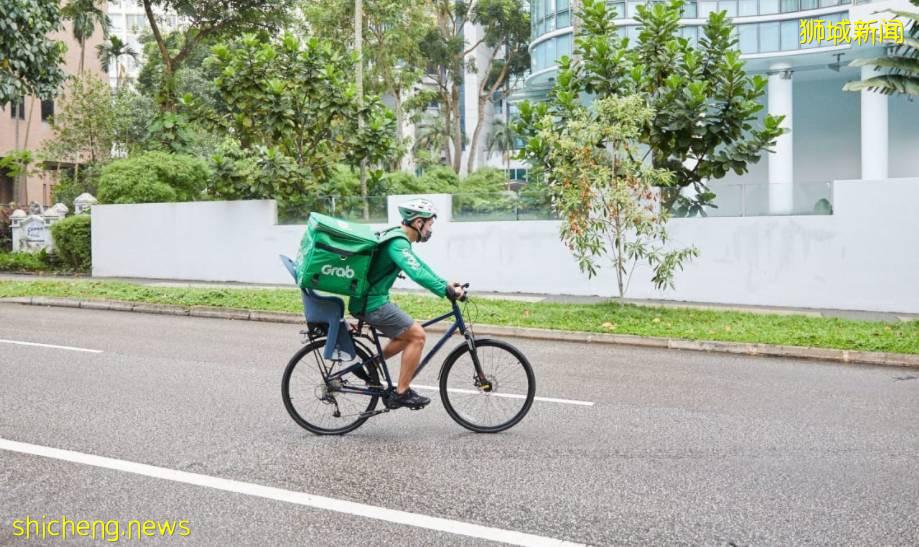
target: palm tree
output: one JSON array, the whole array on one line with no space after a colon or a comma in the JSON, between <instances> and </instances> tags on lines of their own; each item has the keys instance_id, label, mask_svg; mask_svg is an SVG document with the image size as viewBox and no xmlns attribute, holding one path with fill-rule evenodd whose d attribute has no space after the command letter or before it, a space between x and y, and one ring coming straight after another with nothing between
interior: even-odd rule
<instances>
[{"instance_id":1,"label":"palm tree","mask_svg":"<svg viewBox=\"0 0 919 547\"><path fill-rule=\"evenodd\" d=\"M425 119L416 126L416 130L414 138L413 152L417 159L421 152L429 154L431 159L435 159L439 159L443 150L444 137L444 125L442 116L432 116ZM439 162L434 160L434 164Z\"/></svg>"},{"instance_id":2,"label":"palm tree","mask_svg":"<svg viewBox=\"0 0 919 547\"><path fill-rule=\"evenodd\" d=\"M516 149L517 135L512 126L508 124L501 118L494 119L489 133L486 139L486 149L489 154L495 151L500 151L503 155L508 176L510 180L510 168L511 152Z\"/></svg>"},{"instance_id":3,"label":"palm tree","mask_svg":"<svg viewBox=\"0 0 919 547\"><path fill-rule=\"evenodd\" d=\"M71 0L61 11L65 19L71 21L73 35L80 45L81 53L78 73L82 74L84 65L86 40L94 34L97 24L102 27L104 38L108 39L111 22L106 13L96 5L97 0Z\"/></svg>"},{"instance_id":4,"label":"palm tree","mask_svg":"<svg viewBox=\"0 0 919 547\"><path fill-rule=\"evenodd\" d=\"M904 32L903 43L893 48L892 55L871 59L855 59L849 66L872 66L891 69L888 73L863 80L846 83L843 88L846 91L856 91L869 90L886 94L899 93L914 96L919 96L919 12L910 12L893 10L895 15L908 21ZM919 6L919 0L910 0L913 5Z\"/></svg>"},{"instance_id":5,"label":"palm tree","mask_svg":"<svg viewBox=\"0 0 919 547\"><path fill-rule=\"evenodd\" d=\"M124 67L119 60L122 56L127 56L132 58L137 62L138 55L137 51L118 37L113 35L109 37L109 41L96 46L98 58L99 58L104 71L108 73L111 63L114 61L116 65L116 89L120 86L124 71Z\"/></svg>"}]
</instances>

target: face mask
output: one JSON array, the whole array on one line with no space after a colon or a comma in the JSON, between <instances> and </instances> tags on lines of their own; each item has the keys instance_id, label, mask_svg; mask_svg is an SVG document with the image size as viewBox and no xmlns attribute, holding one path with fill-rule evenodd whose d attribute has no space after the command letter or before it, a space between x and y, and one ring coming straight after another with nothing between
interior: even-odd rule
<instances>
[{"instance_id":1,"label":"face mask","mask_svg":"<svg viewBox=\"0 0 919 547\"><path fill-rule=\"evenodd\" d=\"M423 223L421 231L416 228L416 232L418 233L419 238L419 242L426 242L430 240L433 232L430 228L425 236L423 230L425 225Z\"/></svg>"}]
</instances>

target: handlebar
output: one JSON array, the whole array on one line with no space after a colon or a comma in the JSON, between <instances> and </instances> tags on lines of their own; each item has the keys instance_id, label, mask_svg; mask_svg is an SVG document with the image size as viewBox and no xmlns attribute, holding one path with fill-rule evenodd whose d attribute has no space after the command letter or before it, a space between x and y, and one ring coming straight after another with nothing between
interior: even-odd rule
<instances>
[{"instance_id":1,"label":"handlebar","mask_svg":"<svg viewBox=\"0 0 919 547\"><path fill-rule=\"evenodd\" d=\"M457 301L464 302L467 300L468 294L465 293L465 290L471 285L468 282L459 286L464 290L464 294L461 298L457 299L455 295L454 289L452 285L448 287L448 292L447 297L452 301Z\"/></svg>"}]
</instances>

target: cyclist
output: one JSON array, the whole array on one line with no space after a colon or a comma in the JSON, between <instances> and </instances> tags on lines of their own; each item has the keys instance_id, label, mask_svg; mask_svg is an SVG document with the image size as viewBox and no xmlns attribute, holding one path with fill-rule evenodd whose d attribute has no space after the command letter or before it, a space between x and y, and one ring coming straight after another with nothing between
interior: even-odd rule
<instances>
[{"instance_id":1,"label":"cyclist","mask_svg":"<svg viewBox=\"0 0 919 547\"><path fill-rule=\"evenodd\" d=\"M400 271L404 272L414 281L438 296L454 299L462 298L465 292L460 283L449 283L440 277L412 251L411 243L429 241L432 234L432 226L437 215L432 203L424 199L415 199L401 204L398 208L402 220L401 226L392 230L401 229L406 238L396 237L383 244L370 266L368 276L372 283L366 297L352 297L349 302L349 313L382 332L390 341L383 350L383 357L388 358L402 352L401 366L396 390L385 401L390 409L405 406L415 409L421 408L430 403L430 398L422 396L410 388L410 381L421 359L426 336L422 326L390 300L389 293Z\"/></svg>"}]
</instances>

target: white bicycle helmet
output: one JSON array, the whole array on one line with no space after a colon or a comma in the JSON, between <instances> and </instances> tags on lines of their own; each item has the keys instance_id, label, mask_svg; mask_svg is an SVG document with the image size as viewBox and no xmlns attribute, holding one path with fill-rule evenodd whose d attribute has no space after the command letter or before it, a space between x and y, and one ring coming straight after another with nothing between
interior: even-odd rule
<instances>
[{"instance_id":1,"label":"white bicycle helmet","mask_svg":"<svg viewBox=\"0 0 919 547\"><path fill-rule=\"evenodd\" d=\"M404 223L407 224L418 218L428 219L437 216L437 212L432 203L425 199L413 199L399 205L398 209Z\"/></svg>"}]
</instances>

